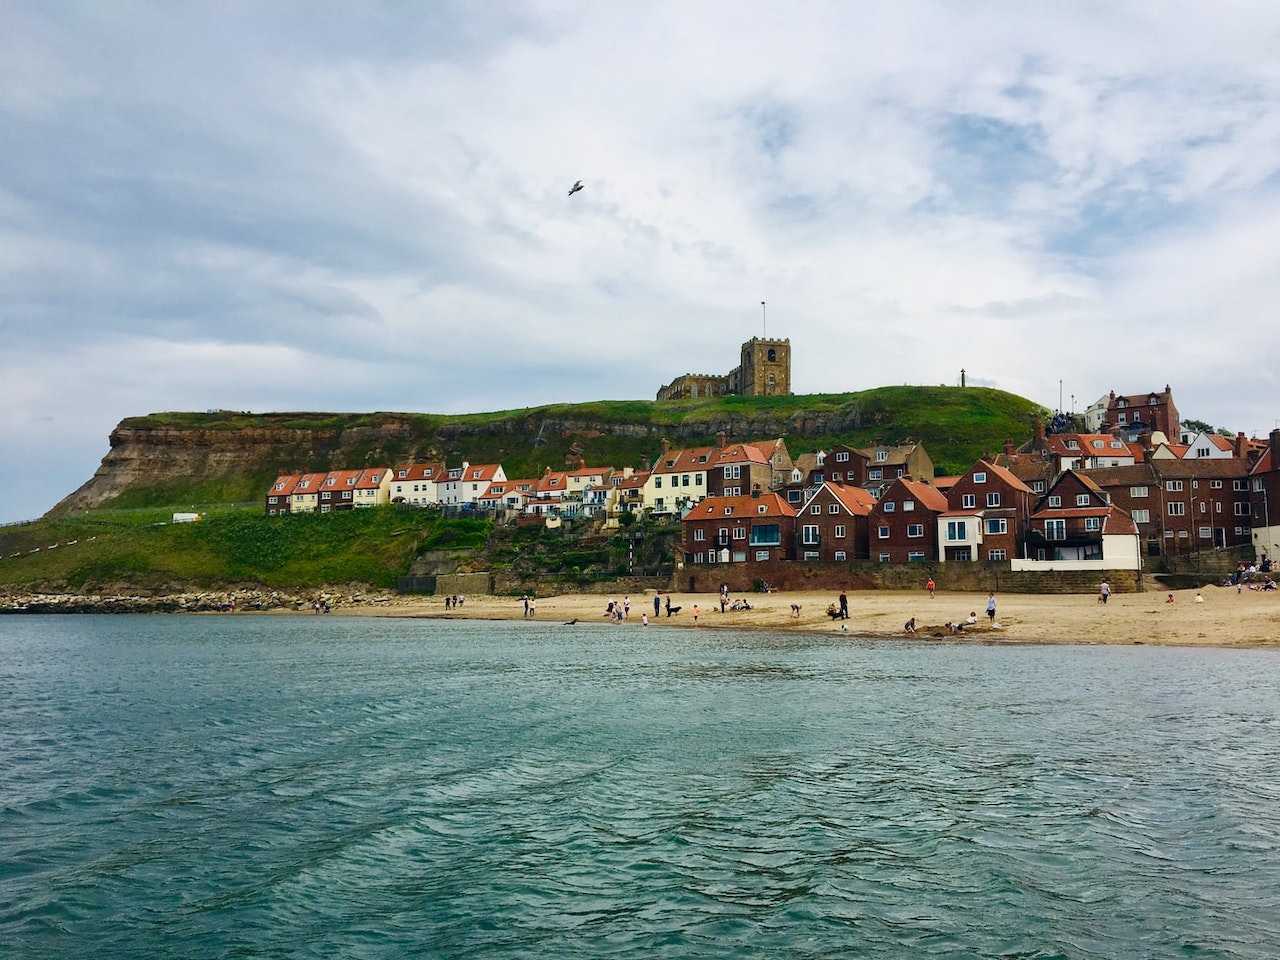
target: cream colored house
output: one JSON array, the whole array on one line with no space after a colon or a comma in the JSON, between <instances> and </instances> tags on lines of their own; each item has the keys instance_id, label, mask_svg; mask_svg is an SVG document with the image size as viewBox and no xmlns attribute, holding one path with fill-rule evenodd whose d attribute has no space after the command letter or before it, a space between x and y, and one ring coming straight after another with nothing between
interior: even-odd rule
<instances>
[{"instance_id":1,"label":"cream colored house","mask_svg":"<svg viewBox=\"0 0 1280 960\"><path fill-rule=\"evenodd\" d=\"M353 500L354 507L359 508L389 504L391 495L392 471L389 467L376 467L363 470L355 485Z\"/></svg>"},{"instance_id":2,"label":"cream colored house","mask_svg":"<svg viewBox=\"0 0 1280 960\"><path fill-rule=\"evenodd\" d=\"M317 510L320 490L327 475L326 473L308 473L301 476L290 496L290 513L309 513Z\"/></svg>"},{"instance_id":3,"label":"cream colored house","mask_svg":"<svg viewBox=\"0 0 1280 960\"><path fill-rule=\"evenodd\" d=\"M703 447L674 451L664 442L663 451L646 480L642 490L644 509L652 513L679 513L686 507L696 503L705 497L708 491L708 475L717 458L717 447Z\"/></svg>"},{"instance_id":4,"label":"cream colored house","mask_svg":"<svg viewBox=\"0 0 1280 960\"><path fill-rule=\"evenodd\" d=\"M446 466L442 463L412 463L395 466L390 482L390 498L392 502L401 502L421 506L425 506L441 502L441 487L446 477Z\"/></svg>"}]
</instances>

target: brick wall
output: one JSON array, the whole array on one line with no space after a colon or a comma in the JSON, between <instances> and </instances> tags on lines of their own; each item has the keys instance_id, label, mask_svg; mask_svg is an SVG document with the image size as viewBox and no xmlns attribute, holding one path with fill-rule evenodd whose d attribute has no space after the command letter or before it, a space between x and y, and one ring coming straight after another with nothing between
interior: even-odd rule
<instances>
[{"instance_id":1,"label":"brick wall","mask_svg":"<svg viewBox=\"0 0 1280 960\"><path fill-rule=\"evenodd\" d=\"M1105 575L1115 593L1139 592L1144 588L1142 574L1137 571L1060 571L1056 572L1012 571L1008 562L882 564L856 561L847 563L787 562L687 565L676 573L676 589L681 592L715 592L725 582L733 592L752 591L761 578L778 590L821 590L922 589L931 575L940 590L973 592L1042 593L1094 593Z\"/></svg>"},{"instance_id":2,"label":"brick wall","mask_svg":"<svg viewBox=\"0 0 1280 960\"><path fill-rule=\"evenodd\" d=\"M492 575L486 572L480 573L456 574L439 575L436 579L435 595L486 595L492 593L493 579Z\"/></svg>"}]
</instances>

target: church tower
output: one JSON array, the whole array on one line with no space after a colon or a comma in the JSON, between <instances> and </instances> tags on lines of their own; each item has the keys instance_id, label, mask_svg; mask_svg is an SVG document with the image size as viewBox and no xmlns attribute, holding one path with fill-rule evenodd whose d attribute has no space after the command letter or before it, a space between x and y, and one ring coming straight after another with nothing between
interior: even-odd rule
<instances>
[{"instance_id":1,"label":"church tower","mask_svg":"<svg viewBox=\"0 0 1280 960\"><path fill-rule=\"evenodd\" d=\"M741 360L738 375L737 392L749 396L764 396L787 395L791 393L790 370L790 339L770 339L754 337L741 346Z\"/></svg>"}]
</instances>

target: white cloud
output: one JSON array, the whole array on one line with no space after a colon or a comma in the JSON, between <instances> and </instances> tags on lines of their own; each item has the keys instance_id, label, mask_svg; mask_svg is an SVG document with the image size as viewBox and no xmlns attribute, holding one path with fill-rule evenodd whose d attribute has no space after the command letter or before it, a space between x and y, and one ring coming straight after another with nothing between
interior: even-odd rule
<instances>
[{"instance_id":1,"label":"white cloud","mask_svg":"<svg viewBox=\"0 0 1280 960\"><path fill-rule=\"evenodd\" d=\"M8 497L0 510L34 513L84 478L114 420L153 409L223 407L467 409L608 396L643 396L683 369L730 367L739 338L757 330L759 298L769 298L772 332L793 337L798 388L829 391L892 382L954 382L959 370L1052 403L1060 377L1081 398L1172 383L1186 414L1261 429L1276 415L1277 326L1265 320L1280 291L1274 245L1280 161L1280 11L1268 4L986 8L912 2L779 8L733 4L439 6L430 16L371 6L358 18L304 8L232 6L215 15L150 9L11 16L0 51L0 136L13 147L0 156L0 331L13 349L1 359L0 455L57 463L54 487ZM58 437L76 456L45 454L41 416L72 427ZM580 176L588 189L570 200L564 192Z\"/></svg>"}]
</instances>

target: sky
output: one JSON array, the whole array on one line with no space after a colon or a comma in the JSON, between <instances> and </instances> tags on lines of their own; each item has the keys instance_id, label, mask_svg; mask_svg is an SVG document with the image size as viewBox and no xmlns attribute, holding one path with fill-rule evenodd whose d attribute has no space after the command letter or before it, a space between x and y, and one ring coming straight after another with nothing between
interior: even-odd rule
<instances>
[{"instance_id":1,"label":"sky","mask_svg":"<svg viewBox=\"0 0 1280 960\"><path fill-rule=\"evenodd\" d=\"M760 300L768 299L768 334L792 339L794 391L802 393L969 379L1057 406L1061 378L1065 405L1172 385L1182 414L1261 434L1280 419L1280 4L1260 3L691 3L177 4L0 2L0 522L37 515L92 475L120 418L162 410L472 411L605 398L646 398L679 372L727 372L742 340L761 331Z\"/></svg>"}]
</instances>

